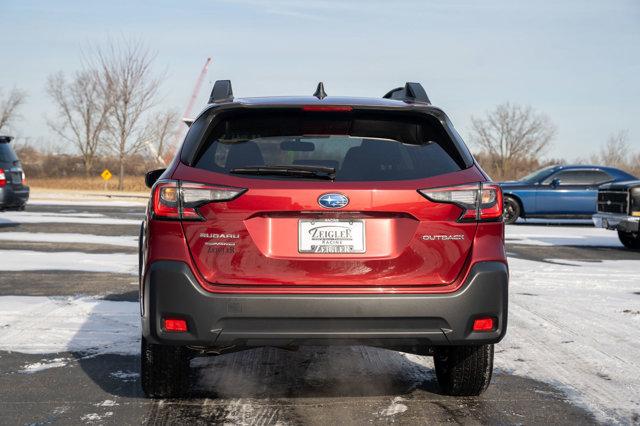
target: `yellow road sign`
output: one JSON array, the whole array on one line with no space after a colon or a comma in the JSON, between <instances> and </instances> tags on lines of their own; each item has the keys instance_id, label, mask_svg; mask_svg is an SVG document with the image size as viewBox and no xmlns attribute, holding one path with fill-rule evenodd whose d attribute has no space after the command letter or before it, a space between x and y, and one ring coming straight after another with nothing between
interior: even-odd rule
<instances>
[{"instance_id":1,"label":"yellow road sign","mask_svg":"<svg viewBox=\"0 0 640 426\"><path fill-rule=\"evenodd\" d=\"M101 174L100 176L106 181L110 180L112 177L112 173L107 169L105 169Z\"/></svg>"}]
</instances>

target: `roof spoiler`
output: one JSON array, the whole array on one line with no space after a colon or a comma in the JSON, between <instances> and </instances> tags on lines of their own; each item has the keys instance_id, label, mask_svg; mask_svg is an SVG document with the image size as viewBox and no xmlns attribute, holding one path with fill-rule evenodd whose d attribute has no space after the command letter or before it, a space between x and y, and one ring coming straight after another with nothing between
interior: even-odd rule
<instances>
[{"instance_id":1,"label":"roof spoiler","mask_svg":"<svg viewBox=\"0 0 640 426\"><path fill-rule=\"evenodd\" d=\"M233 94L231 82L230 80L217 80L214 84L209 100L209 103L216 103L229 102L233 100Z\"/></svg>"},{"instance_id":2,"label":"roof spoiler","mask_svg":"<svg viewBox=\"0 0 640 426\"><path fill-rule=\"evenodd\" d=\"M10 143L14 138L11 136L0 136L0 143Z\"/></svg>"},{"instance_id":3,"label":"roof spoiler","mask_svg":"<svg viewBox=\"0 0 640 426\"><path fill-rule=\"evenodd\" d=\"M400 87L393 89L385 94L382 98L400 100L407 102L416 102L428 104L431 104L430 100L426 92L423 87L420 83L412 82L407 82L404 87Z\"/></svg>"}]
</instances>

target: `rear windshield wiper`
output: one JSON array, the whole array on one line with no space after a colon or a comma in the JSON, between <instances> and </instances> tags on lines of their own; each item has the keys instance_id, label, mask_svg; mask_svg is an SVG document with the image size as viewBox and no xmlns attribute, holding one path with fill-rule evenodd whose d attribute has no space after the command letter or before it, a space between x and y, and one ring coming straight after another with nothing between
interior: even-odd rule
<instances>
[{"instance_id":1,"label":"rear windshield wiper","mask_svg":"<svg viewBox=\"0 0 640 426\"><path fill-rule=\"evenodd\" d=\"M292 165L276 165L274 166L249 166L231 169L229 173L237 174L260 175L289 176L294 176L312 178L334 180L335 178L336 171L334 167L318 166Z\"/></svg>"}]
</instances>

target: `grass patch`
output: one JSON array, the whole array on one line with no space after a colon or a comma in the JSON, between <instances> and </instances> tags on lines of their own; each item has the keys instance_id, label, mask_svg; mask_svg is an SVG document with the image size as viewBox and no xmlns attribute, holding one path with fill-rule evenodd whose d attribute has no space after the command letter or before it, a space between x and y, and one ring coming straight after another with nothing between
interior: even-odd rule
<instances>
[{"instance_id":1,"label":"grass patch","mask_svg":"<svg viewBox=\"0 0 640 426\"><path fill-rule=\"evenodd\" d=\"M107 191L111 192L117 190L118 180L116 176L106 183L100 176L87 178L82 177L46 178L27 178L27 185L38 188L53 189L78 190ZM149 191L144 182L144 176L126 176L124 180L124 191L131 192L147 192Z\"/></svg>"}]
</instances>

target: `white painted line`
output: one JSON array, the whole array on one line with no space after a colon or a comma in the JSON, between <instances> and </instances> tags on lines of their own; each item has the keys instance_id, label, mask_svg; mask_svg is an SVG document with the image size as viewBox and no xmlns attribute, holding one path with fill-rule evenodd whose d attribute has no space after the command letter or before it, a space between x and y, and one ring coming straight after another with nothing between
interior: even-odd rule
<instances>
[{"instance_id":1,"label":"white painted line","mask_svg":"<svg viewBox=\"0 0 640 426\"><path fill-rule=\"evenodd\" d=\"M7 241L36 242L66 243L73 243L96 244L117 246L126 247L138 247L138 237L134 236L106 236L89 234L69 233L41 233L19 232L0 232L0 241Z\"/></svg>"},{"instance_id":2,"label":"white painted line","mask_svg":"<svg viewBox=\"0 0 640 426\"><path fill-rule=\"evenodd\" d=\"M83 213L45 213L23 212L0 212L0 224L5 223L68 223L91 224L126 225L139 225L142 220L127 219L111 218L101 214Z\"/></svg>"},{"instance_id":3,"label":"white painted line","mask_svg":"<svg viewBox=\"0 0 640 426\"><path fill-rule=\"evenodd\" d=\"M117 273L138 275L138 254L112 253L105 254L74 252L49 252L22 250L0 250L0 257L3 271L24 271L57 270L100 272ZM36 285L39 283L25 283L25 285Z\"/></svg>"}]
</instances>

